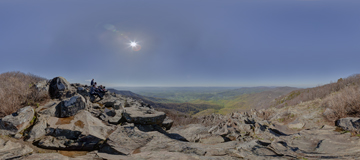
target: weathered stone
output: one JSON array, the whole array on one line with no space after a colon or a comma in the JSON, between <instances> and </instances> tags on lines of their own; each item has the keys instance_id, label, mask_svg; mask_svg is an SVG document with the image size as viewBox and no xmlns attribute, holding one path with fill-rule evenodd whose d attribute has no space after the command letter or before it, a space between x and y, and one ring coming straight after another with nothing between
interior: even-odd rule
<instances>
[{"instance_id":1,"label":"weathered stone","mask_svg":"<svg viewBox=\"0 0 360 160\"><path fill-rule=\"evenodd\" d=\"M57 111L56 109L58 108L55 108L59 105L60 101L51 101L49 102L43 106L41 106L35 110L39 113L39 114L51 116L56 116Z\"/></svg>"},{"instance_id":2,"label":"weathered stone","mask_svg":"<svg viewBox=\"0 0 360 160\"><path fill-rule=\"evenodd\" d=\"M306 124L298 121L295 121L288 124L288 126L289 128L294 129L302 129L305 125Z\"/></svg>"},{"instance_id":3,"label":"weathered stone","mask_svg":"<svg viewBox=\"0 0 360 160\"><path fill-rule=\"evenodd\" d=\"M67 90L69 90L71 86L70 85L70 84L65 78L61 77L55 77L50 81L49 92L50 96L53 98L58 98L65 94L66 94Z\"/></svg>"},{"instance_id":4,"label":"weathered stone","mask_svg":"<svg viewBox=\"0 0 360 160\"><path fill-rule=\"evenodd\" d=\"M162 123L161 126L165 128L167 130L169 130L172 126L174 122L174 121L167 117L166 117Z\"/></svg>"},{"instance_id":5,"label":"weathered stone","mask_svg":"<svg viewBox=\"0 0 360 160\"><path fill-rule=\"evenodd\" d=\"M214 144L221 143L225 142L224 138L220 136L212 135L213 136L205 137L204 137L200 139L200 143L207 144Z\"/></svg>"},{"instance_id":6,"label":"weathered stone","mask_svg":"<svg viewBox=\"0 0 360 160\"><path fill-rule=\"evenodd\" d=\"M45 130L47 127L47 119L46 121L47 117L46 116L38 115L37 119L34 126L32 128L29 134L29 139L28 137L27 141L31 141L36 140L44 136L45 136L46 132Z\"/></svg>"},{"instance_id":7,"label":"weathered stone","mask_svg":"<svg viewBox=\"0 0 360 160\"><path fill-rule=\"evenodd\" d=\"M81 95L85 98L89 98L90 100L90 95L88 91L87 89L86 91L86 89L82 87L78 87L77 89L77 93Z\"/></svg>"},{"instance_id":8,"label":"weathered stone","mask_svg":"<svg viewBox=\"0 0 360 160\"><path fill-rule=\"evenodd\" d=\"M111 132L112 128L107 126L98 119L94 117L87 111L83 110L74 116L65 118L50 117L47 121L49 126L46 130L46 136L40 140L37 144L39 147L51 149L63 149L70 150L68 149L77 150L94 150L98 143L106 139L107 135Z\"/></svg>"},{"instance_id":9,"label":"weathered stone","mask_svg":"<svg viewBox=\"0 0 360 160\"><path fill-rule=\"evenodd\" d=\"M125 122L125 120L123 116L122 117L123 110L115 110L116 114L112 117L109 117L108 119L108 123L112 124L116 124L115 125L120 123Z\"/></svg>"},{"instance_id":10,"label":"weathered stone","mask_svg":"<svg viewBox=\"0 0 360 160\"><path fill-rule=\"evenodd\" d=\"M114 154L121 154L128 155L130 154L136 149L143 146L149 142L149 141L153 138L144 132L139 131L135 131L134 126L135 125L129 125L127 126L123 126L119 127L111 134L106 142L102 147L101 145L100 151L103 152Z\"/></svg>"},{"instance_id":11,"label":"weathered stone","mask_svg":"<svg viewBox=\"0 0 360 160\"><path fill-rule=\"evenodd\" d=\"M360 118L350 117L346 117L348 118L342 118L336 121L336 126L337 126L345 130L350 131L355 131L359 132L360 130Z\"/></svg>"},{"instance_id":12,"label":"weathered stone","mask_svg":"<svg viewBox=\"0 0 360 160\"><path fill-rule=\"evenodd\" d=\"M81 110L85 109L87 104L86 105L86 100L80 95L76 95L74 96L66 99L61 102L57 107L57 116L62 118L67 117L68 117L72 116L76 114Z\"/></svg>"},{"instance_id":13,"label":"weathered stone","mask_svg":"<svg viewBox=\"0 0 360 160\"><path fill-rule=\"evenodd\" d=\"M101 106L100 105L96 103L92 103L92 108L97 109L101 109Z\"/></svg>"},{"instance_id":14,"label":"weathered stone","mask_svg":"<svg viewBox=\"0 0 360 160\"><path fill-rule=\"evenodd\" d=\"M35 114L34 109L30 106L28 106L20 109L16 112L6 116L0 120L0 134L5 135L14 135L22 131L28 127L29 127L30 123L33 119Z\"/></svg>"},{"instance_id":15,"label":"weathered stone","mask_svg":"<svg viewBox=\"0 0 360 160\"><path fill-rule=\"evenodd\" d=\"M114 117L116 113L115 110L111 109L112 110L105 108L104 111L104 113L108 116Z\"/></svg>"},{"instance_id":16,"label":"weathered stone","mask_svg":"<svg viewBox=\"0 0 360 160\"><path fill-rule=\"evenodd\" d=\"M121 101L117 100L116 100L114 104L114 107L113 108L117 110L120 109L124 108L122 106L122 105Z\"/></svg>"},{"instance_id":17,"label":"weathered stone","mask_svg":"<svg viewBox=\"0 0 360 160\"><path fill-rule=\"evenodd\" d=\"M0 159L13 159L29 154L34 151L29 146L20 144L21 143L17 143L7 140L7 141L0 138Z\"/></svg>"},{"instance_id":18,"label":"weathered stone","mask_svg":"<svg viewBox=\"0 0 360 160\"><path fill-rule=\"evenodd\" d=\"M161 125L166 116L167 115L163 112L160 112L153 109L151 109L144 107L129 107L125 109L123 115L128 123L136 123L148 125L149 124L156 124Z\"/></svg>"},{"instance_id":19,"label":"weathered stone","mask_svg":"<svg viewBox=\"0 0 360 160\"><path fill-rule=\"evenodd\" d=\"M124 105L124 109L126 107L130 107L130 103L129 105L128 100L125 100Z\"/></svg>"},{"instance_id":20,"label":"weathered stone","mask_svg":"<svg viewBox=\"0 0 360 160\"><path fill-rule=\"evenodd\" d=\"M68 157L60 154L58 153L36 153L31 155L21 158L21 159L28 160L87 160L91 159L96 160L96 159L101 160L100 158L96 158L95 156L89 156L91 157L85 156L81 156L73 158Z\"/></svg>"},{"instance_id":21,"label":"weathered stone","mask_svg":"<svg viewBox=\"0 0 360 160\"><path fill-rule=\"evenodd\" d=\"M200 139L201 138L210 136L209 132L208 134L209 127L206 127L200 124L192 124L184 126L173 128L167 132L171 133L178 134L182 137L186 139L187 141L192 142L198 142Z\"/></svg>"}]
</instances>

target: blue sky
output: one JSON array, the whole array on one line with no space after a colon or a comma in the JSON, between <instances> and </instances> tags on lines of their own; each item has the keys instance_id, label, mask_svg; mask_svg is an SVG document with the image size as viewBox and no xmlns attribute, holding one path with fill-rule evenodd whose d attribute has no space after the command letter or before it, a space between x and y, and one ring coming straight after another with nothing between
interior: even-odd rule
<instances>
[{"instance_id":1,"label":"blue sky","mask_svg":"<svg viewBox=\"0 0 360 160\"><path fill-rule=\"evenodd\" d=\"M58 76L63 76L71 82L87 83L92 77L101 84L116 86L285 86L308 87L324 84L358 73L360 68L360 0L223 0L150 0L108 0L104 1L82 0L31 0L0 0L0 52L1 56L0 73L11 71L19 71L35 74L49 79ZM141 48L138 52L128 46L129 41L137 41Z\"/></svg>"}]
</instances>

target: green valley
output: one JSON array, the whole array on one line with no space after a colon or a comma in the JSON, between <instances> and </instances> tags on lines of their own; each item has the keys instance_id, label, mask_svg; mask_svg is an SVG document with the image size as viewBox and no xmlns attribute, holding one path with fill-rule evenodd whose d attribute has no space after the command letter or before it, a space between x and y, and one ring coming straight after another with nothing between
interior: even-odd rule
<instances>
[{"instance_id":1,"label":"green valley","mask_svg":"<svg viewBox=\"0 0 360 160\"><path fill-rule=\"evenodd\" d=\"M244 87L240 88L226 87L136 87L131 88L116 88L120 90L111 90L112 92L141 99L145 102L150 104L156 108L162 108L174 110L189 114L196 116L207 115L213 113L227 114L228 113L237 110L245 110L253 108L261 108L266 107L276 98L297 89L298 88L286 87ZM120 91L124 89L130 90L132 91Z\"/></svg>"}]
</instances>

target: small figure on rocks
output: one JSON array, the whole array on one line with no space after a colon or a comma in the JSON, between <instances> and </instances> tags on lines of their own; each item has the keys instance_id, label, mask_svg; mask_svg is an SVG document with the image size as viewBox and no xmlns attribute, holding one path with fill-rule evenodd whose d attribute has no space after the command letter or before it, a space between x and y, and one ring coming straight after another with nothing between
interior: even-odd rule
<instances>
[{"instance_id":1,"label":"small figure on rocks","mask_svg":"<svg viewBox=\"0 0 360 160\"><path fill-rule=\"evenodd\" d=\"M97 95L102 101L103 97L102 96L98 91L96 87L96 81L94 85L93 84L90 90L90 94L94 96L95 95Z\"/></svg>"},{"instance_id":2,"label":"small figure on rocks","mask_svg":"<svg viewBox=\"0 0 360 160\"><path fill-rule=\"evenodd\" d=\"M105 90L105 86L100 85L98 88L98 92L105 93L109 91Z\"/></svg>"},{"instance_id":3,"label":"small figure on rocks","mask_svg":"<svg viewBox=\"0 0 360 160\"><path fill-rule=\"evenodd\" d=\"M91 86L95 85L94 84L94 79L92 79L91 82Z\"/></svg>"}]
</instances>

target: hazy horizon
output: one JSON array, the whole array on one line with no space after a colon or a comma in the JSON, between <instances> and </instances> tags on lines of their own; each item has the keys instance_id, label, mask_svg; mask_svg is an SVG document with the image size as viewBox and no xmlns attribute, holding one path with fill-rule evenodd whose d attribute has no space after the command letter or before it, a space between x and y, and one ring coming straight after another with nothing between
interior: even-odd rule
<instances>
[{"instance_id":1,"label":"hazy horizon","mask_svg":"<svg viewBox=\"0 0 360 160\"><path fill-rule=\"evenodd\" d=\"M331 82L359 73L360 43L360 1L352 0L276 0L272 1L264 0L245 1L229 0L220 1L214 0L186 0L176 1L158 0L110 1L80 0L75 1L65 0L35 0L31 1L21 0L1 0L0 5L0 17L2 21L0 27L0 51L3 60L0 64L0 73L11 71L18 71L35 74L48 79L59 76L65 77L69 82L87 84L93 78L100 84L110 87L126 86L131 87L234 87L267 86L313 87ZM132 48L130 42L137 42Z\"/></svg>"}]
</instances>

